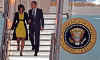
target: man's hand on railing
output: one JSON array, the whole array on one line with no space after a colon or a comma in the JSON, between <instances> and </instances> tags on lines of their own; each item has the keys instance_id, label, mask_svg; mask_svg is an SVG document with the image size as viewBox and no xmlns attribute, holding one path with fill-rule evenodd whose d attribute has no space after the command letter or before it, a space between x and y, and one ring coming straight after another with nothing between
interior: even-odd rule
<instances>
[{"instance_id":1,"label":"man's hand on railing","mask_svg":"<svg viewBox=\"0 0 100 60\"><path fill-rule=\"evenodd\" d=\"M28 21L28 24L32 23L31 22L30 18Z\"/></svg>"}]
</instances>

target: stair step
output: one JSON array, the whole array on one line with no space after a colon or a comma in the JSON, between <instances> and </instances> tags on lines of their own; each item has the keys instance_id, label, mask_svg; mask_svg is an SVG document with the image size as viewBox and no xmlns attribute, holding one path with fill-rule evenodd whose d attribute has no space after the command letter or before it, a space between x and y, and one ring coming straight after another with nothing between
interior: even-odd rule
<instances>
[{"instance_id":1,"label":"stair step","mask_svg":"<svg viewBox=\"0 0 100 60\"><path fill-rule=\"evenodd\" d=\"M40 45L43 46L50 46L51 45L51 41L40 41ZM13 41L10 41L10 45L17 45L17 42L15 40L11 40ZM28 40L26 41L25 42L26 47L27 46L31 46L31 42Z\"/></svg>"},{"instance_id":2,"label":"stair step","mask_svg":"<svg viewBox=\"0 0 100 60\"><path fill-rule=\"evenodd\" d=\"M32 56L33 55L34 57L34 52L31 51L27 52L23 51L23 56ZM18 51L14 52L16 51L11 51L9 54L9 56L19 56L20 52ZM38 56L49 56L50 53L48 52L40 52L39 51Z\"/></svg>"},{"instance_id":3,"label":"stair step","mask_svg":"<svg viewBox=\"0 0 100 60\"><path fill-rule=\"evenodd\" d=\"M55 29L54 31L52 30L44 30L39 32L41 33L39 34L51 34L55 32Z\"/></svg>"},{"instance_id":4,"label":"stair step","mask_svg":"<svg viewBox=\"0 0 100 60\"><path fill-rule=\"evenodd\" d=\"M38 52L50 52L50 50L41 50ZM35 51L29 50L25 50L22 52L33 52ZM7 50L10 52L19 52L16 50Z\"/></svg>"},{"instance_id":5,"label":"stair step","mask_svg":"<svg viewBox=\"0 0 100 60\"><path fill-rule=\"evenodd\" d=\"M56 18L44 18L44 20L56 20Z\"/></svg>"},{"instance_id":6,"label":"stair step","mask_svg":"<svg viewBox=\"0 0 100 60\"><path fill-rule=\"evenodd\" d=\"M52 46L50 45L39 45L42 46ZM18 46L14 44L11 44L13 45L9 45L12 46ZM23 45L26 46L32 46L30 45Z\"/></svg>"},{"instance_id":7,"label":"stair step","mask_svg":"<svg viewBox=\"0 0 100 60\"><path fill-rule=\"evenodd\" d=\"M49 13L44 13L44 15L56 15L56 13L55 13L47 12Z\"/></svg>"},{"instance_id":8,"label":"stair step","mask_svg":"<svg viewBox=\"0 0 100 60\"><path fill-rule=\"evenodd\" d=\"M51 15L44 15L44 18L56 18L56 13L55 15L53 14Z\"/></svg>"},{"instance_id":9,"label":"stair step","mask_svg":"<svg viewBox=\"0 0 100 60\"><path fill-rule=\"evenodd\" d=\"M9 60L49 60L49 56L45 56L47 57L43 56L40 55L36 57L32 55L33 56L9 56Z\"/></svg>"},{"instance_id":10,"label":"stair step","mask_svg":"<svg viewBox=\"0 0 100 60\"><path fill-rule=\"evenodd\" d=\"M51 40L51 36L47 35L43 36L45 35L40 35L40 40ZM11 35L10 37L12 38L14 36Z\"/></svg>"},{"instance_id":11,"label":"stair step","mask_svg":"<svg viewBox=\"0 0 100 60\"><path fill-rule=\"evenodd\" d=\"M50 46L40 46L40 50L50 50ZM24 46L24 50L32 50L32 46ZM17 50L17 46L9 46L11 47L7 50Z\"/></svg>"},{"instance_id":12,"label":"stair step","mask_svg":"<svg viewBox=\"0 0 100 60\"><path fill-rule=\"evenodd\" d=\"M44 20L44 24L55 24L56 22L56 20Z\"/></svg>"},{"instance_id":13,"label":"stair step","mask_svg":"<svg viewBox=\"0 0 100 60\"><path fill-rule=\"evenodd\" d=\"M56 29L56 25L46 25L45 24L44 29Z\"/></svg>"},{"instance_id":14,"label":"stair step","mask_svg":"<svg viewBox=\"0 0 100 60\"><path fill-rule=\"evenodd\" d=\"M44 13L43 16L56 16L56 13Z\"/></svg>"},{"instance_id":15,"label":"stair step","mask_svg":"<svg viewBox=\"0 0 100 60\"><path fill-rule=\"evenodd\" d=\"M44 25L55 25L57 23L55 22L44 22ZM48 20L47 19L47 21L48 21Z\"/></svg>"},{"instance_id":16,"label":"stair step","mask_svg":"<svg viewBox=\"0 0 100 60\"><path fill-rule=\"evenodd\" d=\"M44 25L44 30L56 30L56 25L52 24L48 24ZM27 28L29 31L29 26L27 24Z\"/></svg>"},{"instance_id":17,"label":"stair step","mask_svg":"<svg viewBox=\"0 0 100 60\"><path fill-rule=\"evenodd\" d=\"M43 30L39 32L41 33L39 34L45 34L49 35L55 32L55 30ZM11 34L13 34L13 31L11 31ZM50 28L50 27L49 26L49 28Z\"/></svg>"},{"instance_id":18,"label":"stair step","mask_svg":"<svg viewBox=\"0 0 100 60\"><path fill-rule=\"evenodd\" d=\"M45 36L48 35L48 36L51 35L52 33L40 33L40 36ZM13 33L11 34L11 37L12 37ZM54 33L54 32L53 32Z\"/></svg>"},{"instance_id":19,"label":"stair step","mask_svg":"<svg viewBox=\"0 0 100 60\"><path fill-rule=\"evenodd\" d=\"M51 39L40 39L40 41L51 41ZM12 40L15 41L17 40ZM26 41L27 41L27 40L26 39Z\"/></svg>"}]
</instances>

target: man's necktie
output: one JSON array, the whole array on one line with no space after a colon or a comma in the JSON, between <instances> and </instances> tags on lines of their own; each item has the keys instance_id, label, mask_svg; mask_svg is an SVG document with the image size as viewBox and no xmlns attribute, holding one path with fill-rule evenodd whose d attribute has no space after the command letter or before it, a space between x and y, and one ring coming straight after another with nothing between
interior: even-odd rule
<instances>
[{"instance_id":1,"label":"man's necktie","mask_svg":"<svg viewBox=\"0 0 100 60\"><path fill-rule=\"evenodd\" d=\"M33 8L32 11L32 15L35 16L35 8Z\"/></svg>"}]
</instances>

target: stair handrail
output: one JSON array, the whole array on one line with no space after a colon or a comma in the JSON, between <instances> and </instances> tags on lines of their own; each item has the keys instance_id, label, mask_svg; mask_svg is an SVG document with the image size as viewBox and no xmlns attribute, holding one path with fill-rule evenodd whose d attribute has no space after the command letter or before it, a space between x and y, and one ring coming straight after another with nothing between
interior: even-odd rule
<instances>
[{"instance_id":1,"label":"stair handrail","mask_svg":"<svg viewBox=\"0 0 100 60\"><path fill-rule=\"evenodd\" d=\"M3 30L2 28L3 32L2 30L2 36L1 34L2 38L1 36L2 39L0 43L1 43L0 52L0 56L1 54L0 60L7 60L7 51L8 53L7 46L8 46L7 43L7 38L6 40L7 36L7 33L6 35L7 29L7 20L5 16L4 17L2 13L2 19L3 17L2 24Z\"/></svg>"},{"instance_id":2,"label":"stair handrail","mask_svg":"<svg viewBox=\"0 0 100 60\"><path fill-rule=\"evenodd\" d=\"M51 42L50 53L49 60L54 60L54 59L56 55L56 35L57 34L53 33L51 35Z\"/></svg>"},{"instance_id":3,"label":"stair handrail","mask_svg":"<svg viewBox=\"0 0 100 60\"><path fill-rule=\"evenodd\" d=\"M8 6L8 0L4 0L4 12L2 12L2 16L4 19L2 23L3 23L3 29L2 36L1 45L0 50L1 48L0 53L1 51L0 56L1 54L0 60L8 60L8 38L7 40L8 36L7 31L8 31L7 26L7 21L8 17L7 19L8 15L8 8L9 4Z\"/></svg>"}]
</instances>

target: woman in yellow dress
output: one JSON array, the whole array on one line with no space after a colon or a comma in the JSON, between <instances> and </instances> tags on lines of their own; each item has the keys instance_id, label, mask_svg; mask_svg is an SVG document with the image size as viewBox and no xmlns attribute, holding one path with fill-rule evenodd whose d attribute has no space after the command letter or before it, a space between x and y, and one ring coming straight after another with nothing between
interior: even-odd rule
<instances>
[{"instance_id":1,"label":"woman in yellow dress","mask_svg":"<svg viewBox=\"0 0 100 60\"><path fill-rule=\"evenodd\" d=\"M17 40L17 46L18 44L17 50L19 51L20 50L20 56L23 56L22 52L24 47L25 42L24 41L28 39L28 36L27 29L26 25L28 21L28 14L25 12L23 11L25 10L24 5L20 4L19 6L18 4L18 12L15 13L14 20L13 24L11 29L14 30L13 36L13 40ZM20 43L21 43L21 44L20 45ZM20 49L20 48L21 48L22 49Z\"/></svg>"}]
</instances>

